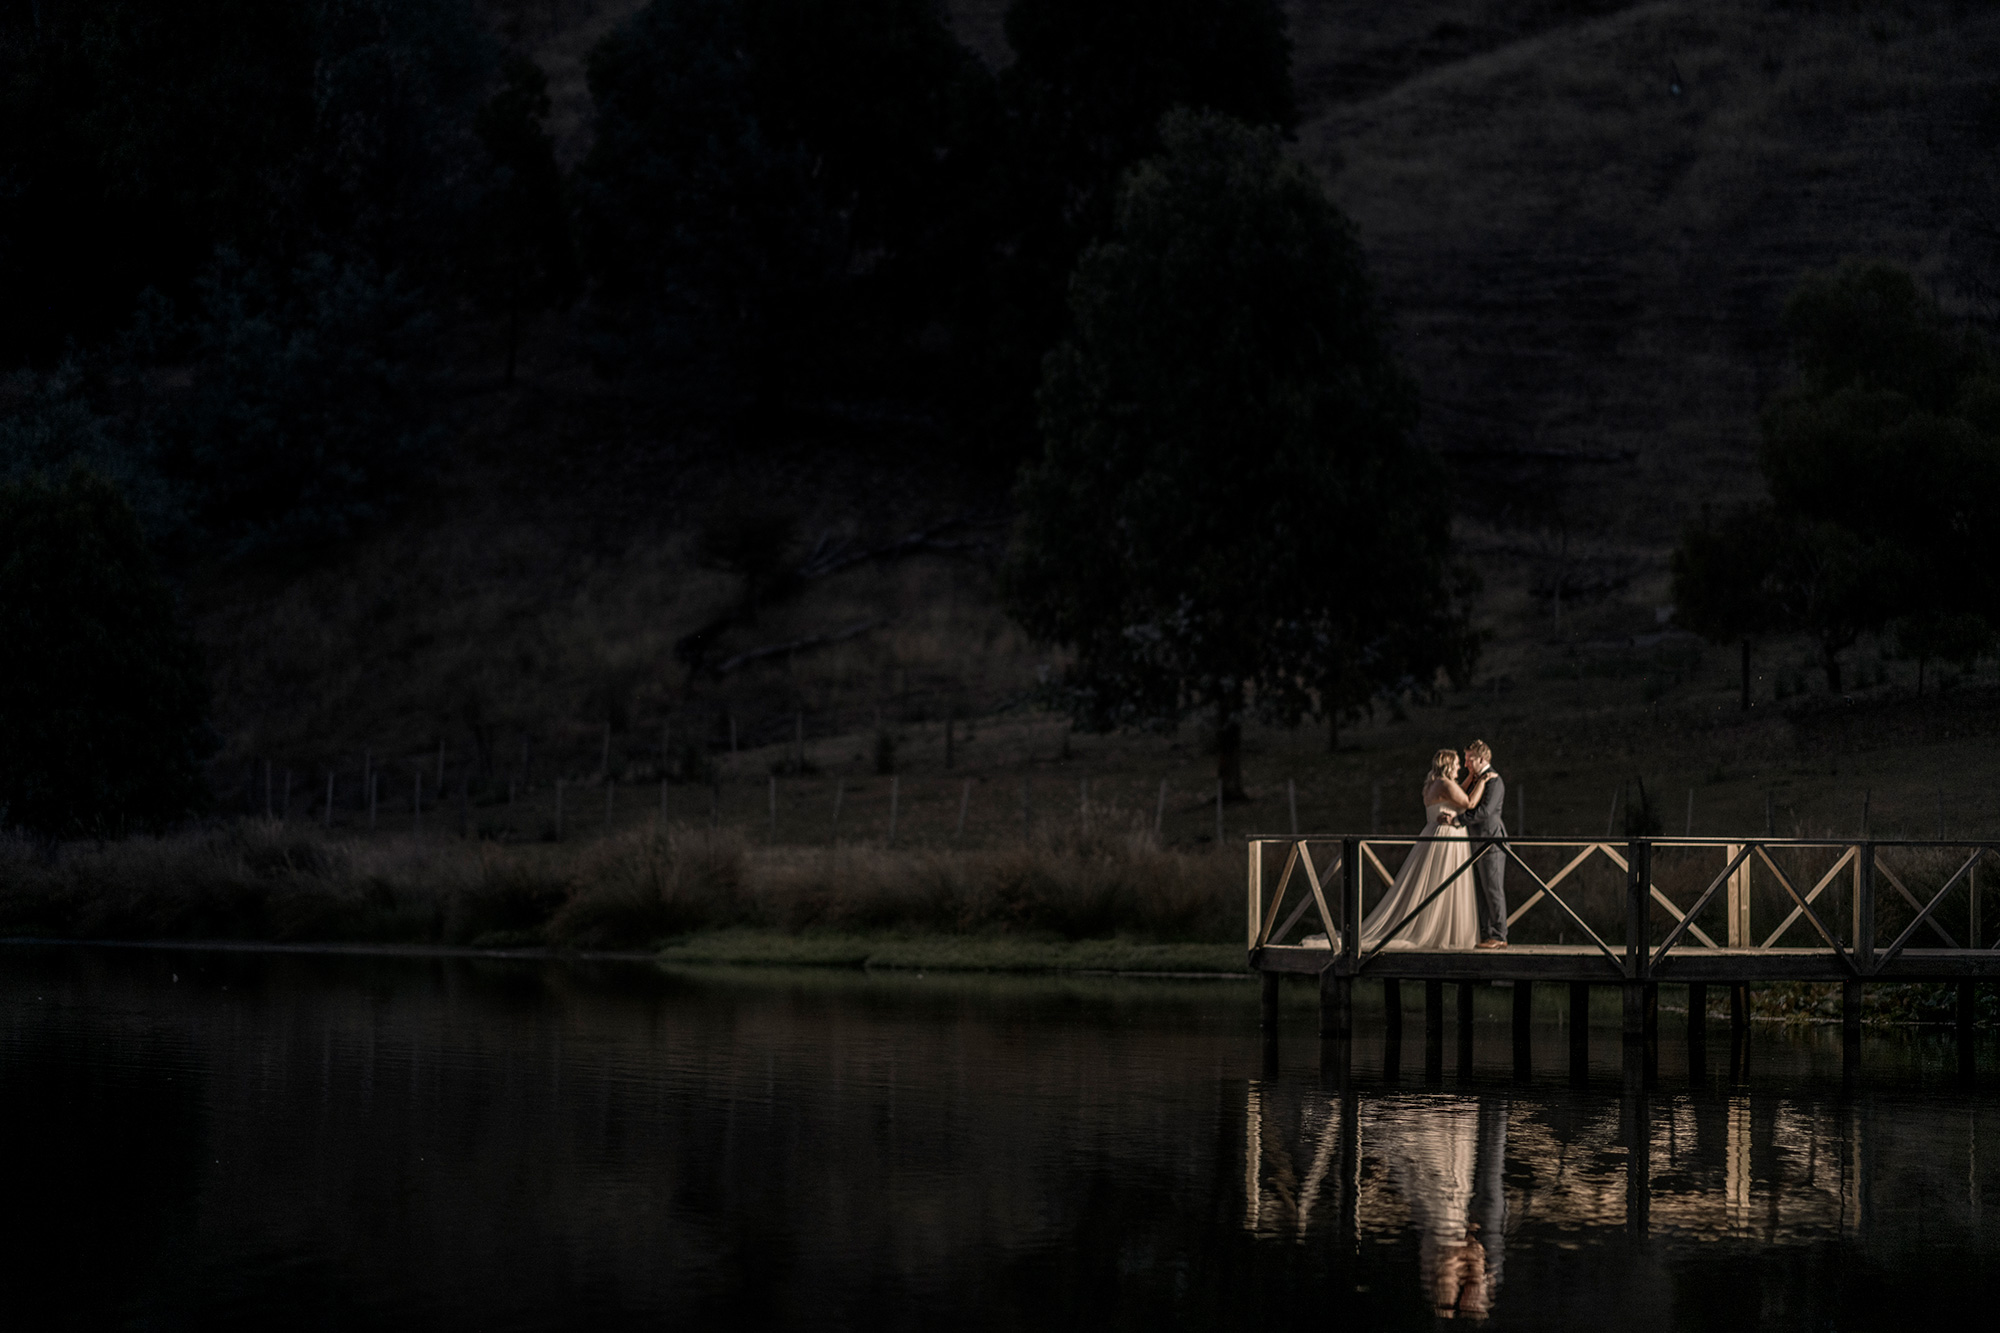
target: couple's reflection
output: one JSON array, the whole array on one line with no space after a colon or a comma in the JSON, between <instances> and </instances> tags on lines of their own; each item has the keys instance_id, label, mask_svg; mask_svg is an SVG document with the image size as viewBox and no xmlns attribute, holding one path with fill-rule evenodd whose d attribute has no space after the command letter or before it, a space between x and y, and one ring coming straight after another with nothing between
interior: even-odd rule
<instances>
[{"instance_id":1,"label":"couple's reflection","mask_svg":"<svg viewBox=\"0 0 2000 1333\"><path fill-rule=\"evenodd\" d=\"M1475 1103L1415 1103L1383 1108L1384 1113L1370 1118L1370 1148L1380 1156L1419 1233L1421 1281L1436 1314L1441 1317L1484 1318L1490 1313L1503 1273L1506 1208L1502 1185L1507 1123L1507 1106L1494 1100Z\"/></svg>"},{"instance_id":2,"label":"couple's reflection","mask_svg":"<svg viewBox=\"0 0 2000 1333\"><path fill-rule=\"evenodd\" d=\"M1441 1317L1484 1318L1490 1313L1503 1276L1507 1210L1503 1184L1510 1106L1501 1098L1396 1097L1359 1099L1351 1089L1328 1101L1313 1099L1298 1107L1273 1086L1253 1080L1248 1089L1246 1146L1248 1227L1262 1235L1306 1237L1316 1221L1365 1232L1409 1224L1419 1239L1421 1280L1427 1301ZM1364 1177L1390 1186L1386 1193L1363 1185ZM1295 1166L1293 1144L1306 1150Z\"/></svg>"}]
</instances>

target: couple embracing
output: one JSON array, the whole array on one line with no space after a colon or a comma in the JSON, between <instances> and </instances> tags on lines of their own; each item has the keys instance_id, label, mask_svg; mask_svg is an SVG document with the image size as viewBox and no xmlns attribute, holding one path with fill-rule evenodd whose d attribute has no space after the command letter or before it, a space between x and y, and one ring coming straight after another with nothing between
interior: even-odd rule
<instances>
[{"instance_id":1,"label":"couple embracing","mask_svg":"<svg viewBox=\"0 0 2000 1333\"><path fill-rule=\"evenodd\" d=\"M1468 837L1505 839L1507 833L1502 818L1506 784L1492 766L1490 747L1476 739L1465 748L1463 767L1458 752L1446 748L1436 752L1422 794L1428 821L1384 899L1365 918L1361 927L1361 949L1374 950L1408 914L1449 879L1451 883L1384 946L1393 949L1506 948L1507 914L1504 886L1506 855L1500 846L1488 846L1473 869L1459 874L1471 855Z\"/></svg>"}]
</instances>

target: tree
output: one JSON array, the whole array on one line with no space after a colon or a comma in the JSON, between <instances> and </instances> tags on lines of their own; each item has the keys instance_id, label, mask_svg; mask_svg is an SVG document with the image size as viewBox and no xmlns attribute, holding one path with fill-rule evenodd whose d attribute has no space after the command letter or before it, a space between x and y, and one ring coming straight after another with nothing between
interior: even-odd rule
<instances>
[{"instance_id":1,"label":"tree","mask_svg":"<svg viewBox=\"0 0 2000 1333\"><path fill-rule=\"evenodd\" d=\"M157 826L197 808L204 798L200 764L215 748L205 721L208 687L200 655L178 617L173 596L152 565L135 518L112 484L79 469L54 483L37 474L0 483L0 796L0 821L49 837L113 833L136 826Z\"/></svg>"},{"instance_id":2,"label":"tree","mask_svg":"<svg viewBox=\"0 0 2000 1333\"><path fill-rule=\"evenodd\" d=\"M997 414L990 428L1004 437L1030 434L1033 392L1045 351L1061 336L1067 317L1066 284L1084 248L1109 228L1120 178L1137 162L1159 151L1161 117L1176 107L1217 111L1247 124L1291 131L1298 121L1284 11L1271 0L1013 0L1004 25L1015 59L1002 75L1000 93L1007 117L1007 207L997 282L1004 296L995 312L990 393Z\"/></svg>"},{"instance_id":3,"label":"tree","mask_svg":"<svg viewBox=\"0 0 2000 1333\"><path fill-rule=\"evenodd\" d=\"M204 281L202 308L191 332L195 369L191 381L153 423L161 469L187 496L192 520L207 544L226 556L298 550L340 540L379 520L411 495L428 474L440 433L433 415L428 311L418 294L367 266L316 255L289 271L255 268L225 252Z\"/></svg>"},{"instance_id":4,"label":"tree","mask_svg":"<svg viewBox=\"0 0 2000 1333\"><path fill-rule=\"evenodd\" d=\"M1277 135L1213 113L1177 111L1162 122L1163 153L1134 169L1121 189L1112 234L1086 251L1070 284L1071 333L1049 354L1039 400L1044 450L1018 483L1020 516L1003 583L1010 610L1039 639L1075 649L1061 695L1079 726L1171 726L1196 710L1212 715L1218 739L1218 778L1231 795L1241 795L1241 724L1247 708L1290 726L1309 714L1331 718L1373 693L1468 670L1474 644L1454 603L1448 556L1449 493L1436 460L1412 441L1415 391L1392 356L1355 235L1306 169L1284 158Z\"/></svg>"},{"instance_id":5,"label":"tree","mask_svg":"<svg viewBox=\"0 0 2000 1333\"><path fill-rule=\"evenodd\" d=\"M1778 552L1777 530L1780 522L1768 505L1748 505L1733 510L1717 523L1705 512L1700 523L1688 526L1672 559L1673 595L1678 623L1712 642L1740 645L1741 709L1751 708L1751 654L1754 640L1789 629L1781 620L1781 599L1774 585Z\"/></svg>"},{"instance_id":6,"label":"tree","mask_svg":"<svg viewBox=\"0 0 2000 1333\"><path fill-rule=\"evenodd\" d=\"M1814 641L1831 692L1843 689L1841 655L1864 633L1880 629L1891 616L1899 588L1908 584L1908 566L1905 554L1887 543L1868 541L1839 524L1779 512L1780 528L1775 534L1772 588L1780 622L1805 631Z\"/></svg>"},{"instance_id":7,"label":"tree","mask_svg":"<svg viewBox=\"0 0 2000 1333\"><path fill-rule=\"evenodd\" d=\"M1749 641L1760 623L1808 632L1814 639L1832 691L1842 688L1841 654L1863 634L1892 630L1900 650L1918 661L1919 693L1929 660L1968 661L1989 650L2000 630L2000 579L1985 551L1985 497L2000 489L2000 375L1984 342L1956 322L1904 271L1888 264L1850 260L1828 273L1807 275L1787 302L1782 321L1801 373L1764 412L1760 464L1772 499L1739 511L1721 525L1689 528L1674 559L1676 597L1684 622L1713 640L1742 641L1747 705Z\"/></svg>"},{"instance_id":8,"label":"tree","mask_svg":"<svg viewBox=\"0 0 2000 1333\"><path fill-rule=\"evenodd\" d=\"M472 7L458 0L73 0L0 10L0 310L0 361L28 357L45 364L73 342L88 347L124 325L141 293L154 288L178 304L188 300L218 246L281 268L319 251L401 272L405 284L423 286L442 276L463 240L474 113L490 83L493 49Z\"/></svg>"},{"instance_id":9,"label":"tree","mask_svg":"<svg viewBox=\"0 0 2000 1333\"><path fill-rule=\"evenodd\" d=\"M1809 275L1789 299L1782 319L1802 373L1765 413L1761 461L1774 504L1797 544L1791 563L1819 593L1799 603L1845 607L1822 625L1821 648L1857 633L1892 628L1902 649L1924 666L1933 656L1960 661L1984 651L2000 625L2000 578L1987 554L1986 498L2000 488L2000 398L1991 354L1982 341L1947 316L1908 274L1888 264L1848 261L1830 273ZM1828 655L1829 686L1838 689L1838 662Z\"/></svg>"},{"instance_id":10,"label":"tree","mask_svg":"<svg viewBox=\"0 0 2000 1333\"><path fill-rule=\"evenodd\" d=\"M550 111L546 75L531 60L517 56L504 65L502 86L481 110L475 127L493 168L473 230L468 276L476 299L489 311L505 318L506 338L503 384L514 381L522 316L568 302L575 293L578 276L563 182L545 124Z\"/></svg>"}]
</instances>

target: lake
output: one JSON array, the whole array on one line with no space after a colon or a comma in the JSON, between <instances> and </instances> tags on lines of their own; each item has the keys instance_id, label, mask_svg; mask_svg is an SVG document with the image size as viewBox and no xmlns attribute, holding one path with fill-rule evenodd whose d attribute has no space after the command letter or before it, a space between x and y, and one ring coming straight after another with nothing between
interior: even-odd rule
<instances>
[{"instance_id":1,"label":"lake","mask_svg":"<svg viewBox=\"0 0 2000 1333\"><path fill-rule=\"evenodd\" d=\"M1596 1033L1591 1077L1573 1084L1563 1032L1539 1028L1531 1077L1515 1075L1502 990L1483 991L1471 1049L1427 1070L1420 1023L1390 1068L1377 1015L1363 1013L1349 1076L1322 1064L1307 987L1290 994L1283 1041L1259 1038L1256 987L1245 982L662 969L649 964L10 946L0 967L0 1117L12 1167L1 1251L10 1326L168 1329L426 1327L1150 1328L1419 1327L1450 1317L1521 1328L1908 1328L1912 1322L1986 1324L2000 1304L2000 1064L1984 1045L1966 1083L1947 1032L1868 1034L1861 1068L1844 1078L1838 1032L1756 1032L1742 1052L1719 1030L1696 1078L1668 1021L1653 1091L1624 1094L1615 1015Z\"/></svg>"}]
</instances>

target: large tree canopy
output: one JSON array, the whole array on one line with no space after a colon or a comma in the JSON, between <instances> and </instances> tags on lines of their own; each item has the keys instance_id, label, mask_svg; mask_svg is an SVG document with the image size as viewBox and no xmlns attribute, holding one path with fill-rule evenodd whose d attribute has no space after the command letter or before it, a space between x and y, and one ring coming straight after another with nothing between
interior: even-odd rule
<instances>
[{"instance_id":1,"label":"large tree canopy","mask_svg":"<svg viewBox=\"0 0 2000 1333\"><path fill-rule=\"evenodd\" d=\"M1219 779L1240 793L1240 721L1247 707L1289 724L1311 713L1336 719L1380 690L1466 668L1472 644L1455 606L1448 560L1449 491L1435 459L1412 441L1415 393L1391 354L1354 233L1307 170L1283 156L1277 135L1213 113L1180 111L1162 123L1163 152L1132 171L1120 191L1111 236L1086 251L1071 282L1072 333L1048 356L1039 403L1045 450L1019 482L1021 516L1005 580L1011 609L1034 635L1075 649L1065 698L1082 726L1171 725L1194 710L1212 711L1219 729Z\"/></svg>"},{"instance_id":2,"label":"large tree canopy","mask_svg":"<svg viewBox=\"0 0 2000 1333\"><path fill-rule=\"evenodd\" d=\"M1807 275L1789 300L1782 318L1800 374L1765 410L1760 461L1771 499L1687 531L1676 557L1676 599L1685 622L1713 640L1748 640L1762 631L1804 631L1816 640L1830 689L1841 689L1840 654L1865 633L1889 631L1907 656L1924 661L1968 659L1988 650L2000 625L2000 579L1987 556L1984 511L1988 496L2000 489L2000 380L1989 348L1953 319L1904 270L1879 262L1848 261L1829 273Z\"/></svg>"},{"instance_id":3,"label":"large tree canopy","mask_svg":"<svg viewBox=\"0 0 2000 1333\"><path fill-rule=\"evenodd\" d=\"M57 483L33 474L0 484L0 822L51 837L109 833L165 823L200 805L203 789L199 766L214 747L204 719L209 689L198 651L179 620L171 592L156 573L130 509L110 482L78 470Z\"/></svg>"}]
</instances>

